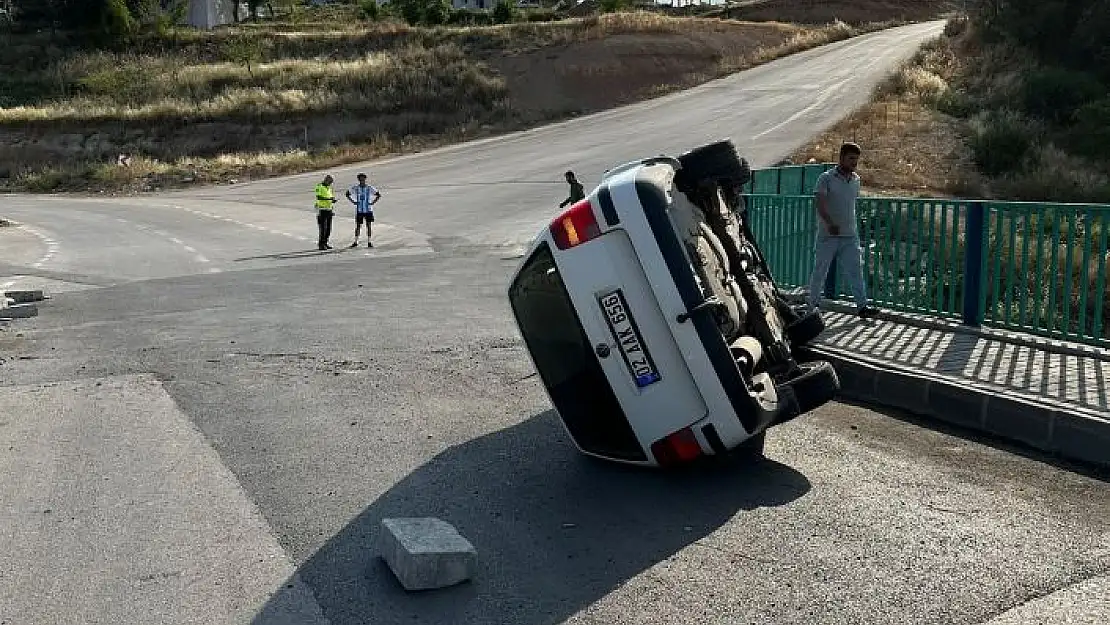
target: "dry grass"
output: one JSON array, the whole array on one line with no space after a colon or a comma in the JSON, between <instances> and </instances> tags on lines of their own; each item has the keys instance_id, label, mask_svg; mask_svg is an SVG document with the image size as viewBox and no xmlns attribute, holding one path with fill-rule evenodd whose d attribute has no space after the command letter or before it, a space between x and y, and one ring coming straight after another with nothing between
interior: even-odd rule
<instances>
[{"instance_id":1,"label":"dry grass","mask_svg":"<svg viewBox=\"0 0 1110 625\"><path fill-rule=\"evenodd\" d=\"M951 13L959 4L948 0L859 0L855 2L846 2L834 0L766 0L745 6L726 9L721 11L730 18L755 21L773 20L801 24L825 24L836 21L857 25L886 20L911 21L934 19Z\"/></svg>"},{"instance_id":2,"label":"dry grass","mask_svg":"<svg viewBox=\"0 0 1110 625\"><path fill-rule=\"evenodd\" d=\"M73 190L139 190L194 183L239 180L311 170L521 128L656 96L789 54L880 27L854 28L840 22L812 28L788 24L674 17L638 11L547 23L522 23L490 27L425 29L384 22L365 28L347 23L323 32L298 24L235 27L208 33L184 30L172 39L143 44L126 53L45 54L46 69L35 74L37 83L9 72L5 81L21 80L18 104L0 109L0 189L36 191ZM120 152L133 155L129 168L115 164ZM8 69L25 62L0 53ZM536 78L547 68L558 71L556 80Z\"/></svg>"},{"instance_id":3,"label":"dry grass","mask_svg":"<svg viewBox=\"0 0 1110 625\"><path fill-rule=\"evenodd\" d=\"M982 195L986 189L984 178L978 174L964 138L966 132L961 121L936 110L936 104L950 93L950 83L960 69L961 63L950 38L943 36L926 45L889 78L876 87L871 101L789 156L793 162L804 162L812 158L821 161L836 161L838 148L845 141L858 142L863 149L860 171L867 194L915 197L961 197Z\"/></svg>"},{"instance_id":4,"label":"dry grass","mask_svg":"<svg viewBox=\"0 0 1110 625\"><path fill-rule=\"evenodd\" d=\"M473 106L489 107L505 94L504 82L485 72L456 45L446 44L429 49L412 46L393 52L376 52L357 59L331 62L305 59L286 59L250 67L226 62L174 67L167 58L113 59L111 68L99 70L84 77L81 84L93 93L38 105L0 109L0 126L25 126L35 124L57 124L84 125L114 121L153 122L170 119L197 121L333 113L389 114L408 109L436 112L454 110L461 101Z\"/></svg>"},{"instance_id":5,"label":"dry grass","mask_svg":"<svg viewBox=\"0 0 1110 625\"><path fill-rule=\"evenodd\" d=\"M1064 201L1091 196L1091 189L1110 188L1110 176L1046 142L1035 147L1039 167L1016 177L989 178L978 173L967 139L981 122L977 116L953 116L938 111L966 109L965 95L971 90L980 105L1001 107L1014 98L1018 83L1017 73L1029 63L1005 51L979 49L966 31L959 29L930 43L875 90L872 101L791 156L794 163L807 160L834 161L841 141L854 140L864 148L860 171L867 196L938 197ZM1081 207L1060 209L1058 227L1052 211L1030 212L1031 208L1009 209L993 224L988 249L988 306L999 319L1007 308L1015 321L1023 307L1030 321L1078 330L1081 317L1089 333L1096 316L1102 316L1104 336L1110 328L1110 288L1099 301L1097 295L1099 269L1110 276L1110 257L1097 258L1109 216L1099 209L1084 227L1085 208ZM950 249L952 267L962 267L965 222L951 223L922 244L926 249L941 250L944 242L960 244ZM906 231L895 231L884 245L912 239ZM885 215L895 225L912 223L903 210L900 217ZM1081 294L1086 292L1086 310L1080 310ZM999 272L998 291L993 290L995 271ZM963 269L955 269L943 275L958 275Z\"/></svg>"}]
</instances>

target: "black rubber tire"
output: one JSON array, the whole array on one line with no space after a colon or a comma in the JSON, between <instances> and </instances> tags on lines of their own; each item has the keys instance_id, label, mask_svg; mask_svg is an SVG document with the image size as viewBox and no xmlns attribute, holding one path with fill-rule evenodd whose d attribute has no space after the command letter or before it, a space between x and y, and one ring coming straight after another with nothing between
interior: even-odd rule
<instances>
[{"instance_id":1,"label":"black rubber tire","mask_svg":"<svg viewBox=\"0 0 1110 625\"><path fill-rule=\"evenodd\" d=\"M797 400L799 412L797 416L811 411L827 403L836 397L840 389L840 382L835 370L828 361L814 361L805 363L799 363L799 367L803 372L792 379L779 384L779 388L788 387L792 390Z\"/></svg>"},{"instance_id":2,"label":"black rubber tire","mask_svg":"<svg viewBox=\"0 0 1110 625\"><path fill-rule=\"evenodd\" d=\"M740 156L731 140L723 140L698 147L679 156L678 159L682 166L679 176L684 184L696 184L703 181L726 182L731 185L740 186L751 180L751 171L748 162Z\"/></svg>"},{"instance_id":3,"label":"black rubber tire","mask_svg":"<svg viewBox=\"0 0 1110 625\"><path fill-rule=\"evenodd\" d=\"M786 328L787 337L790 342L792 347L799 347L807 344L821 334L826 327L822 317L819 311L813 310L793 322L788 324Z\"/></svg>"}]
</instances>

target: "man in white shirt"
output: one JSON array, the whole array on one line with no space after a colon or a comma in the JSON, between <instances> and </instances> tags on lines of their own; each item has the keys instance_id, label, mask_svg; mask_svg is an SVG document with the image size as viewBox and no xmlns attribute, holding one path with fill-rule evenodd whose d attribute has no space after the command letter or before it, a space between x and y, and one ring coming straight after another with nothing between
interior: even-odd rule
<instances>
[{"instance_id":1,"label":"man in white shirt","mask_svg":"<svg viewBox=\"0 0 1110 625\"><path fill-rule=\"evenodd\" d=\"M849 281L858 308L857 313L860 317L869 318L877 316L879 312L876 308L869 306L862 264L862 251L857 226L856 203L860 192L861 180L856 170L861 151L856 143L846 142L841 147L838 165L821 174L816 183L815 200L817 215L817 234L815 244L815 261L810 280L807 303L811 310L819 306L821 289L834 258Z\"/></svg>"},{"instance_id":2,"label":"man in white shirt","mask_svg":"<svg viewBox=\"0 0 1110 625\"><path fill-rule=\"evenodd\" d=\"M366 182L367 177L364 172L357 175L358 182L346 191L346 197L356 208L356 223L354 241L350 247L357 248L362 222L366 223L367 247L373 247L371 240L371 224L374 220L373 206L380 199L381 195L377 189Z\"/></svg>"}]
</instances>

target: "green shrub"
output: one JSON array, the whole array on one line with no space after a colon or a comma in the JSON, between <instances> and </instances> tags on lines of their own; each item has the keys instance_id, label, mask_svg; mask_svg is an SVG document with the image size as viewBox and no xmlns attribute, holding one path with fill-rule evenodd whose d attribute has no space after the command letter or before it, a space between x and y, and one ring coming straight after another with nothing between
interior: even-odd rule
<instances>
[{"instance_id":1,"label":"green shrub","mask_svg":"<svg viewBox=\"0 0 1110 625\"><path fill-rule=\"evenodd\" d=\"M1097 79L1088 73L1058 68L1048 68L1029 73L1023 82L1021 90L1021 96L1024 108L1031 115L1059 124L1064 124L1070 121L1078 108L1099 98L1105 91Z\"/></svg>"},{"instance_id":2,"label":"green shrub","mask_svg":"<svg viewBox=\"0 0 1110 625\"><path fill-rule=\"evenodd\" d=\"M490 11L466 8L460 9L452 9L449 13L447 23L452 25L465 26L493 25L494 21Z\"/></svg>"},{"instance_id":3,"label":"green shrub","mask_svg":"<svg viewBox=\"0 0 1110 625\"><path fill-rule=\"evenodd\" d=\"M540 8L527 11L525 15L528 22L545 22L556 21L560 19L559 15L555 10L547 8Z\"/></svg>"},{"instance_id":4,"label":"green shrub","mask_svg":"<svg viewBox=\"0 0 1110 625\"><path fill-rule=\"evenodd\" d=\"M1029 121L1018 115L1005 111L991 113L973 127L970 143L974 159L981 172L989 176L996 176L1023 170L1032 155L1037 136Z\"/></svg>"},{"instance_id":5,"label":"green shrub","mask_svg":"<svg viewBox=\"0 0 1110 625\"><path fill-rule=\"evenodd\" d=\"M380 7L377 0L361 0L359 8L359 17L365 20L378 21L381 15Z\"/></svg>"},{"instance_id":6,"label":"green shrub","mask_svg":"<svg viewBox=\"0 0 1110 625\"><path fill-rule=\"evenodd\" d=\"M424 9L424 23L431 25L441 25L447 23L450 15L451 8L446 0L430 0Z\"/></svg>"},{"instance_id":7,"label":"green shrub","mask_svg":"<svg viewBox=\"0 0 1110 625\"><path fill-rule=\"evenodd\" d=\"M950 89L938 96L935 103L935 108L942 113L959 118L968 118L977 111L978 107L974 99L964 92Z\"/></svg>"},{"instance_id":8,"label":"green shrub","mask_svg":"<svg viewBox=\"0 0 1110 625\"><path fill-rule=\"evenodd\" d=\"M108 35L125 41L137 33L139 25L132 15L125 0L107 0L102 18L103 32Z\"/></svg>"},{"instance_id":9,"label":"green shrub","mask_svg":"<svg viewBox=\"0 0 1110 625\"><path fill-rule=\"evenodd\" d=\"M1110 162L1110 96L1084 105L1076 111L1074 125L1069 132L1070 137L1069 146L1077 154L1090 158Z\"/></svg>"},{"instance_id":10,"label":"green shrub","mask_svg":"<svg viewBox=\"0 0 1110 625\"><path fill-rule=\"evenodd\" d=\"M513 2L509 0L499 0L493 11L493 20L497 23L501 24L513 22L517 14L517 10Z\"/></svg>"},{"instance_id":11,"label":"green shrub","mask_svg":"<svg viewBox=\"0 0 1110 625\"><path fill-rule=\"evenodd\" d=\"M423 6L416 0L407 0L402 3L400 7L400 12L402 19L410 25L417 25L423 20L424 16Z\"/></svg>"},{"instance_id":12,"label":"green shrub","mask_svg":"<svg viewBox=\"0 0 1110 625\"><path fill-rule=\"evenodd\" d=\"M962 34L967 30L968 22L968 18L964 16L951 17L946 23L944 30L944 35L951 38L956 37Z\"/></svg>"}]
</instances>

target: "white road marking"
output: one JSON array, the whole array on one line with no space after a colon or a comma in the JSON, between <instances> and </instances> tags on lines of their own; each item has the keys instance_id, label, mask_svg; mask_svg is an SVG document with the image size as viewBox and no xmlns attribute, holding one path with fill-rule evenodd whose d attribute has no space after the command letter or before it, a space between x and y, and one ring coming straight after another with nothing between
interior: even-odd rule
<instances>
[{"instance_id":1,"label":"white road marking","mask_svg":"<svg viewBox=\"0 0 1110 625\"><path fill-rule=\"evenodd\" d=\"M180 239L169 234L163 231L143 224L133 223L133 227L140 231L147 232L160 236L173 243L179 246L185 251L194 255L195 262L206 264L211 263L211 260L201 254L193 247L185 243ZM132 223L120 218L116 219L122 223Z\"/></svg>"},{"instance_id":2,"label":"white road marking","mask_svg":"<svg viewBox=\"0 0 1110 625\"><path fill-rule=\"evenodd\" d=\"M40 239L46 247L46 251L42 257L31 265L35 268L40 268L45 264L51 261L57 252L58 245L56 240L34 227L20 223L19 222L16 226L30 233Z\"/></svg>"},{"instance_id":3,"label":"white road marking","mask_svg":"<svg viewBox=\"0 0 1110 625\"><path fill-rule=\"evenodd\" d=\"M173 208L181 210L196 215L235 224L240 226L275 235L298 239L305 241L309 240L308 238L296 235L276 229L247 222L231 217L219 215L196 209L174 205Z\"/></svg>"},{"instance_id":4,"label":"white road marking","mask_svg":"<svg viewBox=\"0 0 1110 625\"><path fill-rule=\"evenodd\" d=\"M847 78L824 89L820 95L807 106L801 110L794 113L784 120L753 136L752 139L757 139L787 125L806 114L821 106L836 92L848 82L851 78Z\"/></svg>"}]
</instances>

